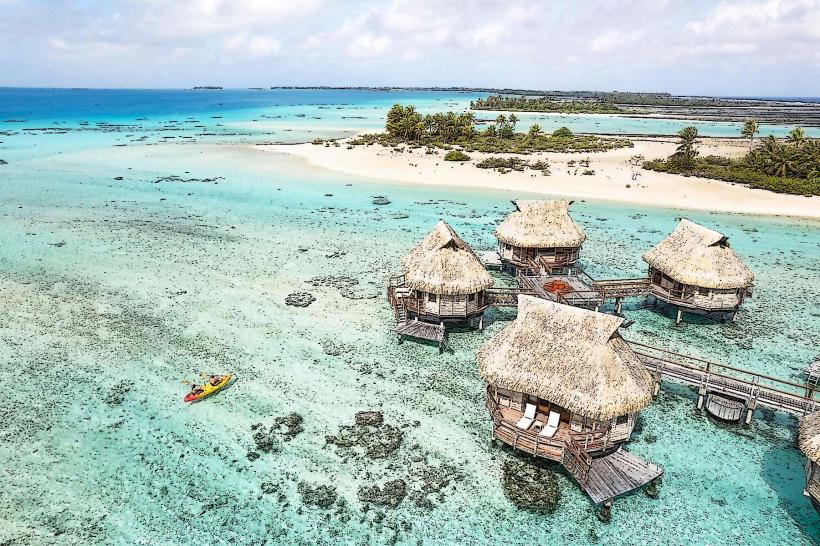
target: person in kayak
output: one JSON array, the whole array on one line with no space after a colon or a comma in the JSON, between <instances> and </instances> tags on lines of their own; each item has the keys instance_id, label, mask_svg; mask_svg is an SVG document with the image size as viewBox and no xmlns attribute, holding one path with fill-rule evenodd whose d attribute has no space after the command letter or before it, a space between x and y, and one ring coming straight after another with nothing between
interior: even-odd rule
<instances>
[{"instance_id":1,"label":"person in kayak","mask_svg":"<svg viewBox=\"0 0 820 546\"><path fill-rule=\"evenodd\" d=\"M212 376L211 374L209 383L210 381L211 386L217 386L221 380L222 378L221 376L213 375Z\"/></svg>"},{"instance_id":2,"label":"person in kayak","mask_svg":"<svg viewBox=\"0 0 820 546\"><path fill-rule=\"evenodd\" d=\"M200 386L195 385L192 389L191 392L192 394L197 395L201 394L203 391L202 387Z\"/></svg>"}]
</instances>

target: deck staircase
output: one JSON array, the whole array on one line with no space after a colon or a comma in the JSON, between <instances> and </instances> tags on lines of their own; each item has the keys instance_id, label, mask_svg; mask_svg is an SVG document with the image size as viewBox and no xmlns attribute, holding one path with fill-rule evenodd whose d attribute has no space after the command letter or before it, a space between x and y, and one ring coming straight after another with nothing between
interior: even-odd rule
<instances>
[{"instance_id":1,"label":"deck staircase","mask_svg":"<svg viewBox=\"0 0 820 546\"><path fill-rule=\"evenodd\" d=\"M394 313L397 327L406 324L408 320L404 298L409 295L409 289L396 288L394 293L396 304L394 307Z\"/></svg>"}]
</instances>

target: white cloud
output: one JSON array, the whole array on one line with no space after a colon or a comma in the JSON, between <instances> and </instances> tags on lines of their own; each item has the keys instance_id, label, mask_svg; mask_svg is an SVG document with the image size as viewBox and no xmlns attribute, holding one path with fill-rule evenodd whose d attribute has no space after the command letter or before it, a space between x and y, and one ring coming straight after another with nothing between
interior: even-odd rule
<instances>
[{"instance_id":1,"label":"white cloud","mask_svg":"<svg viewBox=\"0 0 820 546\"><path fill-rule=\"evenodd\" d=\"M649 0L592 0L578 4L541 0L353 0L343 3L326 0L175 0L113 0L103 3L72 3L65 0L10 3L0 0L9 16L0 18L0 65L7 80L11 73L31 84L57 84L46 80L54 66L78 77L68 85L103 84L110 73L118 71L145 85L190 85L190 80L165 79L172 75L211 81L218 79L226 85L256 85L261 75L273 73L291 83L354 84L455 84L554 88L583 87L666 90L673 84L688 92L734 86L737 94L763 93L781 81L786 85L805 81L806 91L817 84L806 80L820 69L820 0L693 0L687 3Z\"/></svg>"}]
</instances>

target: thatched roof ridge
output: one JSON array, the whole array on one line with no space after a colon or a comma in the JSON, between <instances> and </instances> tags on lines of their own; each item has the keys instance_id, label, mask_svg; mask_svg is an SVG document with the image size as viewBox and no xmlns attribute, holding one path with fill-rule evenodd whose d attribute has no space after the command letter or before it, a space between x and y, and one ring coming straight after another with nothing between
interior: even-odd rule
<instances>
[{"instance_id":1,"label":"thatched roof ridge","mask_svg":"<svg viewBox=\"0 0 820 546\"><path fill-rule=\"evenodd\" d=\"M604 420L639 411L651 403L653 379L635 354L617 332L623 318L559 304L531 296L519 296L518 317L481 347L477 356L480 373L485 381L498 387L538 396L556 403L575 413L595 419Z\"/></svg>"},{"instance_id":2,"label":"thatched roof ridge","mask_svg":"<svg viewBox=\"0 0 820 546\"><path fill-rule=\"evenodd\" d=\"M820 411L803 416L800 420L799 429L799 447L806 457L816 463L820 463Z\"/></svg>"},{"instance_id":3,"label":"thatched roof ridge","mask_svg":"<svg viewBox=\"0 0 820 546\"><path fill-rule=\"evenodd\" d=\"M436 294L459 295L475 293L492 286L494 281L473 251L444 220L438 222L428 235L413 248L402 260L405 271L405 284L412 289Z\"/></svg>"},{"instance_id":4,"label":"thatched roof ridge","mask_svg":"<svg viewBox=\"0 0 820 546\"><path fill-rule=\"evenodd\" d=\"M564 200L518 200L513 202L517 210L508 215L497 228L494 233L498 241L520 247L533 248L577 247L585 241L586 236L583 230L569 215L569 207L572 201Z\"/></svg>"},{"instance_id":5,"label":"thatched roof ridge","mask_svg":"<svg viewBox=\"0 0 820 546\"><path fill-rule=\"evenodd\" d=\"M642 256L645 262L679 282L684 284L707 288L740 288L750 286L754 280L754 275L729 245L727 236L683 218L673 232Z\"/></svg>"}]
</instances>

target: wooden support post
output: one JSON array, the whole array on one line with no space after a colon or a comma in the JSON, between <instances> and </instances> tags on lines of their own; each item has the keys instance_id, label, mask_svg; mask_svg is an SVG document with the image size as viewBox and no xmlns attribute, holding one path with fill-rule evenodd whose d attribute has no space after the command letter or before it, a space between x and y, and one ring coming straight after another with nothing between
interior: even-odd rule
<instances>
[{"instance_id":1,"label":"wooden support post","mask_svg":"<svg viewBox=\"0 0 820 546\"><path fill-rule=\"evenodd\" d=\"M598 312L599 310L599 305L596 305L594 309L595 312Z\"/></svg>"},{"instance_id":2,"label":"wooden support post","mask_svg":"<svg viewBox=\"0 0 820 546\"><path fill-rule=\"evenodd\" d=\"M615 303L616 303L616 307L615 308L616 314L620 315L621 313L621 305L622 301L621 298L616 298Z\"/></svg>"},{"instance_id":3,"label":"wooden support post","mask_svg":"<svg viewBox=\"0 0 820 546\"><path fill-rule=\"evenodd\" d=\"M660 380L658 379L656 379L655 383L654 381L653 392L653 396L657 396L659 394L660 388Z\"/></svg>"},{"instance_id":4,"label":"wooden support post","mask_svg":"<svg viewBox=\"0 0 820 546\"><path fill-rule=\"evenodd\" d=\"M659 495L657 485L657 478L651 481L644 491L648 497L653 499L657 499Z\"/></svg>"},{"instance_id":5,"label":"wooden support post","mask_svg":"<svg viewBox=\"0 0 820 546\"><path fill-rule=\"evenodd\" d=\"M680 324L682 317L682 309L680 308L677 309L676 321L676 325Z\"/></svg>"},{"instance_id":6,"label":"wooden support post","mask_svg":"<svg viewBox=\"0 0 820 546\"><path fill-rule=\"evenodd\" d=\"M700 410L703 408L704 401L706 393L706 388L702 386L702 387L699 388L698 395L697 409Z\"/></svg>"},{"instance_id":7,"label":"wooden support post","mask_svg":"<svg viewBox=\"0 0 820 546\"><path fill-rule=\"evenodd\" d=\"M752 397L749 401L747 405L747 410L746 417L744 421L745 424L748 425L751 423L753 416L754 411L756 407L756 397Z\"/></svg>"},{"instance_id":8,"label":"wooden support post","mask_svg":"<svg viewBox=\"0 0 820 546\"><path fill-rule=\"evenodd\" d=\"M735 323L734 322L736 321L737 309L732 313L731 318L731 322Z\"/></svg>"},{"instance_id":9,"label":"wooden support post","mask_svg":"<svg viewBox=\"0 0 820 546\"><path fill-rule=\"evenodd\" d=\"M484 318L483 314L482 314L479 320L479 331L483 331L484 323Z\"/></svg>"},{"instance_id":10,"label":"wooden support post","mask_svg":"<svg viewBox=\"0 0 820 546\"><path fill-rule=\"evenodd\" d=\"M600 510L596 515L599 520L603 523L611 523L611 513L612 501L611 499L604 502Z\"/></svg>"}]
</instances>

